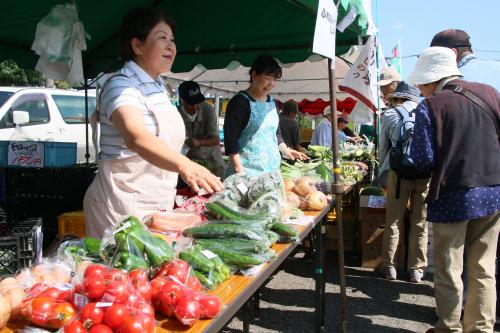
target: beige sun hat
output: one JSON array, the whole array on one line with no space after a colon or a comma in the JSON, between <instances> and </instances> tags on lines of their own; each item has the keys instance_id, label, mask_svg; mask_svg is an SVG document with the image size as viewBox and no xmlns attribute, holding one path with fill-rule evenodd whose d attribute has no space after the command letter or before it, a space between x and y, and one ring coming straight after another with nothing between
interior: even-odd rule
<instances>
[{"instance_id":1,"label":"beige sun hat","mask_svg":"<svg viewBox=\"0 0 500 333\"><path fill-rule=\"evenodd\" d=\"M398 82L402 80L400 74L393 68L389 67L387 68L386 68L381 71L379 80L376 85L379 86L384 86L396 81Z\"/></svg>"},{"instance_id":2,"label":"beige sun hat","mask_svg":"<svg viewBox=\"0 0 500 333\"><path fill-rule=\"evenodd\" d=\"M323 114L323 115L327 115L332 113L331 108L332 107L328 106L324 109ZM338 115L341 115L342 113L338 111L336 111L337 116Z\"/></svg>"},{"instance_id":3,"label":"beige sun hat","mask_svg":"<svg viewBox=\"0 0 500 333\"><path fill-rule=\"evenodd\" d=\"M456 55L453 50L445 47L430 47L423 50L418 59L413 70L409 75L406 81L415 85L432 83L451 76L462 76L462 75L457 66L456 61Z\"/></svg>"}]
</instances>

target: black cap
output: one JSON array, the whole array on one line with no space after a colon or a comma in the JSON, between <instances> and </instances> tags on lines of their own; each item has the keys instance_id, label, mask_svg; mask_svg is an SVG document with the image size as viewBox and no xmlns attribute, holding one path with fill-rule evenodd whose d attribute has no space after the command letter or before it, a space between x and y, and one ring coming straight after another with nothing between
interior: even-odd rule
<instances>
[{"instance_id":1,"label":"black cap","mask_svg":"<svg viewBox=\"0 0 500 333\"><path fill-rule=\"evenodd\" d=\"M182 83L181 83L178 88L179 97L188 104L190 105L194 105L202 102L206 99L205 98L201 92L199 85L196 82L192 81L186 81Z\"/></svg>"},{"instance_id":2,"label":"black cap","mask_svg":"<svg viewBox=\"0 0 500 333\"><path fill-rule=\"evenodd\" d=\"M470 38L468 34L465 31L456 29L449 29L440 32L434 36L432 40L430 45L431 47L438 46L451 48L466 47L471 47Z\"/></svg>"}]
</instances>

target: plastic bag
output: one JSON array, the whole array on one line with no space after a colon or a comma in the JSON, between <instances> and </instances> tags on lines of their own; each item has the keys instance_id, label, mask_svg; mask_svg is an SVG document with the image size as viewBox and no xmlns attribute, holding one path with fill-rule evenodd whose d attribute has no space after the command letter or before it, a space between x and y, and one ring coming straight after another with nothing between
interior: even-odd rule
<instances>
[{"instance_id":1,"label":"plastic bag","mask_svg":"<svg viewBox=\"0 0 500 333\"><path fill-rule=\"evenodd\" d=\"M238 238L251 239L259 241L268 241L268 237L265 229L262 225L256 224L247 225L237 224L239 222L234 220L235 224L228 220L228 223L206 223L200 226L186 229L182 232L186 236L196 238Z\"/></svg>"},{"instance_id":2,"label":"plastic bag","mask_svg":"<svg viewBox=\"0 0 500 333\"><path fill-rule=\"evenodd\" d=\"M106 230L101 244L101 248L100 252L105 262L114 267L127 271L137 268L154 268L159 266L165 262L170 262L174 256L172 248L164 239L151 233L144 224L143 224L135 217L131 216L115 226Z\"/></svg>"},{"instance_id":3,"label":"plastic bag","mask_svg":"<svg viewBox=\"0 0 500 333\"><path fill-rule=\"evenodd\" d=\"M248 191L253 181L253 178L247 175L243 174L233 174L225 179L223 183L225 188L225 189L219 192L215 193L210 197L210 201L215 201L232 202L242 207L247 207L249 203L248 202Z\"/></svg>"},{"instance_id":4,"label":"plastic bag","mask_svg":"<svg viewBox=\"0 0 500 333\"><path fill-rule=\"evenodd\" d=\"M88 248L85 239L77 239L75 240L70 240L62 243L58 248L56 256L63 260L72 261L76 269L76 266L83 261L99 262L101 258L100 259L99 252L99 246L95 252L91 249ZM101 243L96 240L99 244Z\"/></svg>"},{"instance_id":5,"label":"plastic bag","mask_svg":"<svg viewBox=\"0 0 500 333\"><path fill-rule=\"evenodd\" d=\"M228 279L231 275L231 270L221 259L218 255L210 251L197 246L187 249L186 249L179 253L179 258L188 263L193 270L194 275L201 283L204 287L210 290L214 290L219 284Z\"/></svg>"},{"instance_id":6,"label":"plastic bag","mask_svg":"<svg viewBox=\"0 0 500 333\"><path fill-rule=\"evenodd\" d=\"M174 233L180 233L186 228L192 227L203 223L203 218L197 213L184 210L176 210L172 212L157 212L145 217L144 220L149 229L155 232L163 233L167 234Z\"/></svg>"},{"instance_id":7,"label":"plastic bag","mask_svg":"<svg viewBox=\"0 0 500 333\"><path fill-rule=\"evenodd\" d=\"M188 198L187 196L183 196L177 195L175 198L175 202L176 206L180 209L175 209L174 212L181 211L186 211L195 213L200 214L205 210L205 204L208 200L208 199L202 196L196 196Z\"/></svg>"},{"instance_id":8,"label":"plastic bag","mask_svg":"<svg viewBox=\"0 0 500 333\"><path fill-rule=\"evenodd\" d=\"M89 35L85 33L83 25L78 19L78 15L76 6L70 3L54 6L50 13L43 18L37 25L34 41L31 48L40 56L36 69L43 73L44 77L53 79L66 80L71 84L83 81L83 70L81 52L86 49L85 37L89 38Z\"/></svg>"},{"instance_id":9,"label":"plastic bag","mask_svg":"<svg viewBox=\"0 0 500 333\"><path fill-rule=\"evenodd\" d=\"M248 197L250 204L254 203L263 196L268 193L271 192L275 193L276 196L282 199L285 197L285 191L284 182L282 177L279 171L267 173L261 175L253 180L251 185L248 191Z\"/></svg>"}]
</instances>

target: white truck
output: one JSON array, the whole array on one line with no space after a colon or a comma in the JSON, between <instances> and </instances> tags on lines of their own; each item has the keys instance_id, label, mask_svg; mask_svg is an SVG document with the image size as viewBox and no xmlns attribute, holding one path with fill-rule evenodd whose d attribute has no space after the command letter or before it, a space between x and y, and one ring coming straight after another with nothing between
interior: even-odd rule
<instances>
[{"instance_id":1,"label":"white truck","mask_svg":"<svg viewBox=\"0 0 500 333\"><path fill-rule=\"evenodd\" d=\"M85 95L84 91L43 88L9 87L0 87L0 139L5 141L16 140L20 132L28 139L39 141L77 142L77 162L85 162L86 140ZM95 102L95 90L88 90L88 102L89 118L94 110ZM90 162L95 161L95 150L92 143L92 132L89 124L89 144ZM16 125L21 127L21 131L14 129Z\"/></svg>"}]
</instances>

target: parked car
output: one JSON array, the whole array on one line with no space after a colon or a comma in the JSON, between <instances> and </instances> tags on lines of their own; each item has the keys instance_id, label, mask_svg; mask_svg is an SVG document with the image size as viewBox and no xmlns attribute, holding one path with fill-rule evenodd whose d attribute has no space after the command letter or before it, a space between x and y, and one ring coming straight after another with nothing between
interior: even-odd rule
<instances>
[{"instance_id":1,"label":"parked car","mask_svg":"<svg viewBox=\"0 0 500 333\"><path fill-rule=\"evenodd\" d=\"M86 142L85 93L81 91L44 88L8 87L0 87L0 140L8 141L19 137L20 133L27 139L42 141L77 142L77 162L85 162ZM95 104L95 90L88 90L88 102L89 118L93 111ZM89 124L89 151L91 155L90 161L95 161L95 152L92 142L92 132ZM22 130L15 130L15 122L20 126Z\"/></svg>"}]
</instances>

